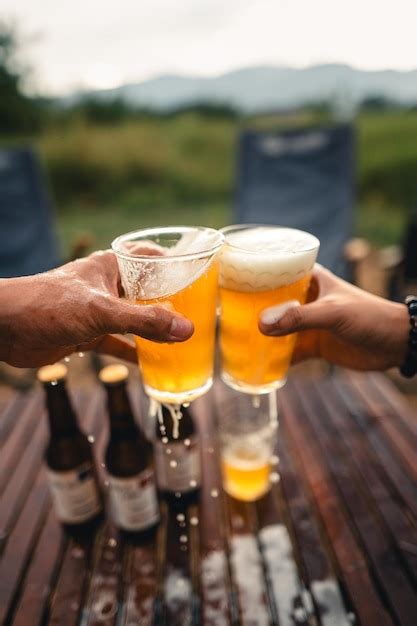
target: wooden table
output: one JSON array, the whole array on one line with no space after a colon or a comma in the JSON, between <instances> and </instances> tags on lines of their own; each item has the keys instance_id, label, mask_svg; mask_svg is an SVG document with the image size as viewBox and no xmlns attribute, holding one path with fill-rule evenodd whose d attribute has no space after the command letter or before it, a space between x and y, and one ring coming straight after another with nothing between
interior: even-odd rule
<instances>
[{"instance_id":1,"label":"wooden table","mask_svg":"<svg viewBox=\"0 0 417 626\"><path fill-rule=\"evenodd\" d=\"M18 626L126 626L160 624L183 626L189 624L262 626L272 625L383 626L417 625L417 464L416 455L417 421L404 400L384 376L341 373L315 380L293 379L279 395L280 423L278 450L280 481L273 485L271 492L256 504L241 504L222 494L212 414L223 409L211 394L193 404L202 435L204 484L199 507L191 506L185 512L185 521L173 510L162 504L162 522L154 541L143 545L122 544L113 528L105 523L89 542L65 536L51 508L41 456L48 433L40 390L24 395L16 394L6 406L0 406L0 624ZM88 395L76 394L74 400L84 428L95 436L97 454L101 460L106 439L103 396L98 387Z\"/></svg>"}]
</instances>

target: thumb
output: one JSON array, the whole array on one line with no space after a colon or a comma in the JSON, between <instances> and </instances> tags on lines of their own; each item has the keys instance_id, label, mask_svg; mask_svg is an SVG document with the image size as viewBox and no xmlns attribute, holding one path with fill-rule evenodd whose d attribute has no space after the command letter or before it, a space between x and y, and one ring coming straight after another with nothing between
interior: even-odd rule
<instances>
[{"instance_id":1,"label":"thumb","mask_svg":"<svg viewBox=\"0 0 417 626\"><path fill-rule=\"evenodd\" d=\"M261 314L259 322L259 328L264 335L275 336L280 336L303 330L306 330L318 328L323 329L332 327L334 323L333 315L330 308L325 305L322 301L318 301L301 306L298 301L293 300L283 304L265 309Z\"/></svg>"},{"instance_id":2,"label":"thumb","mask_svg":"<svg viewBox=\"0 0 417 626\"><path fill-rule=\"evenodd\" d=\"M131 304L121 299L112 299L112 306L106 309L104 313L104 333L132 333L151 340L162 342L183 341L189 338L193 334L194 330L193 323L186 318L161 306L137 305Z\"/></svg>"}]
</instances>

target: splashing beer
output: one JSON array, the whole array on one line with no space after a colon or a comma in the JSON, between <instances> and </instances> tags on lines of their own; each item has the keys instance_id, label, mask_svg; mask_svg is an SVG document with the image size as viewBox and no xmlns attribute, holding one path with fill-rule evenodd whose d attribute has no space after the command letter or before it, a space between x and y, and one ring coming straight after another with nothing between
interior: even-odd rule
<instances>
[{"instance_id":1,"label":"splashing beer","mask_svg":"<svg viewBox=\"0 0 417 626\"><path fill-rule=\"evenodd\" d=\"M234 389L253 394L267 393L284 385L296 338L295 334L284 337L266 337L258 329L259 314L266 308L293 300L305 302L311 274L319 247L319 240L312 235L299 230L269 226L233 226L223 229L226 240L220 259L221 329L222 379Z\"/></svg>"}]
</instances>

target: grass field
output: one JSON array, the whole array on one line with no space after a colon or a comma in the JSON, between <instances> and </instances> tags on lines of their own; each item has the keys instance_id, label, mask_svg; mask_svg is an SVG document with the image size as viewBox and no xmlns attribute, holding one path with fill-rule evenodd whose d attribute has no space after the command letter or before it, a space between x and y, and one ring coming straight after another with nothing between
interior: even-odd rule
<instances>
[{"instance_id":1,"label":"grass field","mask_svg":"<svg viewBox=\"0 0 417 626\"><path fill-rule=\"evenodd\" d=\"M81 119L70 124L52 127L34 140L43 158L53 190L60 234L65 247L82 232L89 232L95 237L95 247L107 247L114 236L125 231L148 225L174 223L220 226L230 221L236 140L243 123L272 128L290 124L307 124L313 121L312 114L305 113L290 119L277 116L242 122L231 119L205 117L194 112L164 119L152 118L129 120L116 125L87 124ZM358 144L358 205L356 209L356 232L378 245L398 242L401 238L407 212L417 204L417 111L361 112L356 121Z\"/></svg>"}]
</instances>

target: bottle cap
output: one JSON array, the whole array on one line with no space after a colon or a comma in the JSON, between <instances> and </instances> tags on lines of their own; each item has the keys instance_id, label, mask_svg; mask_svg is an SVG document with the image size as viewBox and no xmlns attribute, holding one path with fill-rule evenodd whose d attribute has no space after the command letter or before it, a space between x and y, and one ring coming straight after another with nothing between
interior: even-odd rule
<instances>
[{"instance_id":1,"label":"bottle cap","mask_svg":"<svg viewBox=\"0 0 417 626\"><path fill-rule=\"evenodd\" d=\"M129 370L125 365L121 364L112 364L103 368L99 373L99 378L102 383L106 385L111 385L120 383L127 380L129 375Z\"/></svg>"},{"instance_id":2,"label":"bottle cap","mask_svg":"<svg viewBox=\"0 0 417 626\"><path fill-rule=\"evenodd\" d=\"M45 383L52 383L66 378L68 372L67 368L64 364L60 363L55 363L55 364L44 366L40 368L37 373L37 377L40 382Z\"/></svg>"}]
</instances>

